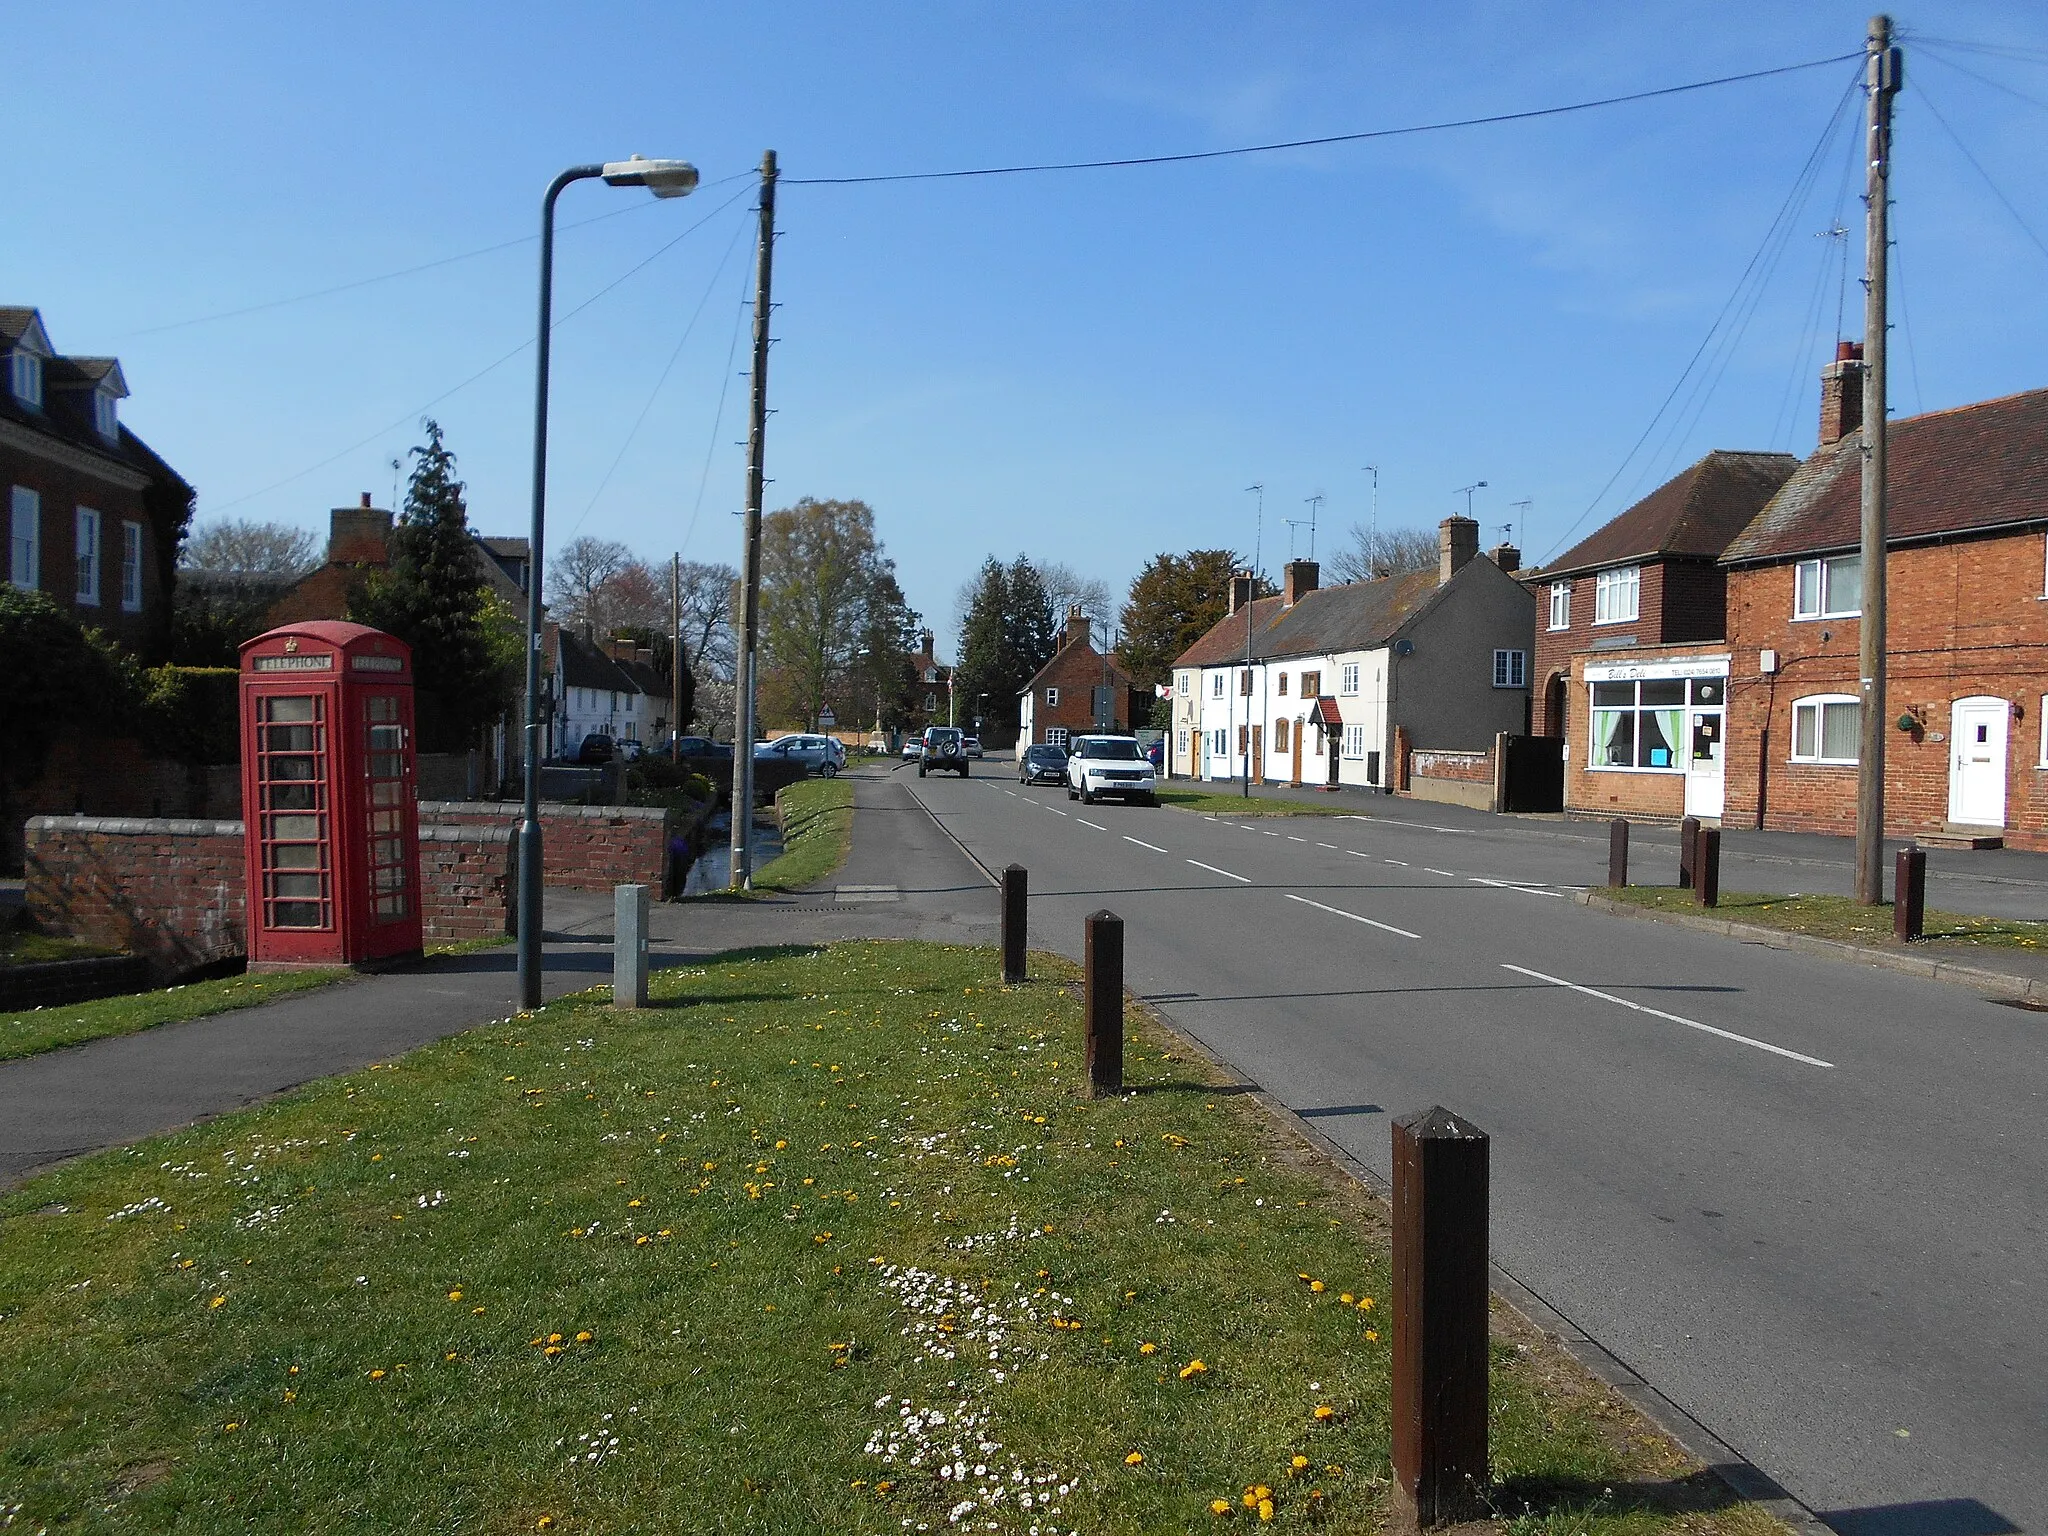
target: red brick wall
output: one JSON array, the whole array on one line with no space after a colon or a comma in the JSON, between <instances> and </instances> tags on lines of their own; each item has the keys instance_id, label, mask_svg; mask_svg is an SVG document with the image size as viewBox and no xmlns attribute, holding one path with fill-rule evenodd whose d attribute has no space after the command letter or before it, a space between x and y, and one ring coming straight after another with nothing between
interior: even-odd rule
<instances>
[{"instance_id":1,"label":"red brick wall","mask_svg":"<svg viewBox=\"0 0 2048 1536\"><path fill-rule=\"evenodd\" d=\"M1570 676L1573 656L1593 652L1595 641L1633 637L1637 647L1718 640L1727 633L1727 577L1711 561L1657 560L1641 564L1638 617L1632 624L1595 625L1596 575L1590 572L1573 578L1570 628L1559 631L1549 630L1550 581L1531 583L1538 602L1532 676L1532 735L1561 735L1580 724L1575 714L1583 714L1583 696L1567 697L1562 721L1558 718L1548 681L1555 675ZM1626 653L1636 647L1612 646L1614 652Z\"/></svg>"},{"instance_id":2,"label":"red brick wall","mask_svg":"<svg viewBox=\"0 0 2048 1536\"><path fill-rule=\"evenodd\" d=\"M37 491L40 497L39 590L81 622L98 628L139 654L148 652L164 616L166 592L158 540L140 490L132 490L26 452L0 447L0 497L5 497L9 486L18 485ZM100 599L97 606L76 605L76 511L81 505L100 512ZM122 611L122 522L142 524L142 611L131 613ZM124 477L140 472L120 470Z\"/></svg>"},{"instance_id":3,"label":"red brick wall","mask_svg":"<svg viewBox=\"0 0 2048 1536\"><path fill-rule=\"evenodd\" d=\"M624 883L645 883L663 892L672 814L661 808L546 804L542 808L543 876L546 885L603 892ZM430 824L515 827L521 808L512 802L420 802L419 813L423 829Z\"/></svg>"},{"instance_id":4,"label":"red brick wall","mask_svg":"<svg viewBox=\"0 0 2048 1536\"><path fill-rule=\"evenodd\" d=\"M1950 703L1978 695L2004 698L2022 711L2008 722L2005 837L2010 846L2048 851L2048 771L2041 768L2041 697L2048 692L2048 601L2044 601L2044 536L2039 530L1894 551L1888 555L1886 830L1899 836L1937 829L1948 819ZM1736 570L1730 574L1730 638L1735 657L1729 692L1727 823L1843 833L1854 831L1855 767L1790 764L1793 701L1820 693L1858 693L1858 619L1792 621L1794 565ZM1778 650L1781 670L1774 679L1760 675L1761 648ZM1910 711L1924 719L1924 729L1908 734L1894 724Z\"/></svg>"},{"instance_id":5,"label":"red brick wall","mask_svg":"<svg viewBox=\"0 0 2048 1536\"><path fill-rule=\"evenodd\" d=\"M1127 732L1132 729L1130 693L1127 678L1112 664L1106 670L1103 655L1086 642L1066 646L1035 681L1036 695L1033 706L1033 730L1036 743L1046 742L1048 728L1061 727L1076 735L1097 729L1093 708L1093 690L1106 684L1111 688L1116 731ZM1045 694L1048 686L1059 689L1059 703L1048 706Z\"/></svg>"},{"instance_id":6,"label":"red brick wall","mask_svg":"<svg viewBox=\"0 0 2048 1536\"><path fill-rule=\"evenodd\" d=\"M423 934L428 941L446 941L511 934L516 928L516 837L512 827L435 825L421 827L420 855Z\"/></svg>"},{"instance_id":7,"label":"red brick wall","mask_svg":"<svg viewBox=\"0 0 2048 1536\"><path fill-rule=\"evenodd\" d=\"M147 958L158 981L167 981L209 963L246 954L243 825L238 822L43 816L27 822L26 900L29 911L52 932L137 953Z\"/></svg>"},{"instance_id":8,"label":"red brick wall","mask_svg":"<svg viewBox=\"0 0 2048 1536\"><path fill-rule=\"evenodd\" d=\"M1411 755L1411 773L1413 777L1492 785L1494 778L1494 755L1490 750L1484 752L1418 751Z\"/></svg>"}]
</instances>

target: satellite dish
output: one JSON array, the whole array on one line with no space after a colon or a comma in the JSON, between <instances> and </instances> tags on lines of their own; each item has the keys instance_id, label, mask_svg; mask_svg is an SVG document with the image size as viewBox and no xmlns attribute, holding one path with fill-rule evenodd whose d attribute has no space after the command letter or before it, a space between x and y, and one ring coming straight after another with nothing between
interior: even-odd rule
<instances>
[{"instance_id":1,"label":"satellite dish","mask_svg":"<svg viewBox=\"0 0 2048 1536\"><path fill-rule=\"evenodd\" d=\"M1414 649L1412 640L1402 639L1395 642L1393 650L1397 656L1405 657L1411 655Z\"/></svg>"}]
</instances>

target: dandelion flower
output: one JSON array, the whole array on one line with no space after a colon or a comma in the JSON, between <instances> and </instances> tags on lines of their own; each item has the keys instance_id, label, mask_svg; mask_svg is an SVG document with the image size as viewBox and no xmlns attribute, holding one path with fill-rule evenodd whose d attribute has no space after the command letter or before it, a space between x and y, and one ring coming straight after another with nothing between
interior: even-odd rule
<instances>
[{"instance_id":1,"label":"dandelion flower","mask_svg":"<svg viewBox=\"0 0 2048 1536\"><path fill-rule=\"evenodd\" d=\"M372 1369L368 1374L369 1379L375 1381L384 1379L386 1373L384 1369L380 1368Z\"/></svg>"},{"instance_id":2,"label":"dandelion flower","mask_svg":"<svg viewBox=\"0 0 2048 1536\"><path fill-rule=\"evenodd\" d=\"M1369 1296L1364 1296L1359 1298L1357 1304L1357 1308L1362 1311L1369 1311L1373 1309L1375 1304L1373 1298Z\"/></svg>"},{"instance_id":3,"label":"dandelion flower","mask_svg":"<svg viewBox=\"0 0 2048 1536\"><path fill-rule=\"evenodd\" d=\"M1156 1343L1148 1341L1140 1344L1139 1351L1142 1355L1148 1356L1156 1353L1157 1349Z\"/></svg>"},{"instance_id":4,"label":"dandelion flower","mask_svg":"<svg viewBox=\"0 0 2048 1536\"><path fill-rule=\"evenodd\" d=\"M1218 1498L1211 1501L1210 1508L1212 1515L1219 1517L1226 1517L1231 1513L1232 1507L1228 1501L1224 1499Z\"/></svg>"},{"instance_id":5,"label":"dandelion flower","mask_svg":"<svg viewBox=\"0 0 2048 1536\"><path fill-rule=\"evenodd\" d=\"M1327 1422L1335 1416L1335 1409L1329 1404L1319 1404L1314 1408L1312 1416L1317 1422Z\"/></svg>"},{"instance_id":6,"label":"dandelion flower","mask_svg":"<svg viewBox=\"0 0 2048 1536\"><path fill-rule=\"evenodd\" d=\"M575 1336L576 1343L588 1343L592 1341L594 1336L592 1332L588 1330L580 1330Z\"/></svg>"},{"instance_id":7,"label":"dandelion flower","mask_svg":"<svg viewBox=\"0 0 2048 1536\"><path fill-rule=\"evenodd\" d=\"M1298 1474L1309 1466L1309 1461L1307 1457L1297 1454L1291 1458L1290 1467L1294 1473Z\"/></svg>"},{"instance_id":8,"label":"dandelion flower","mask_svg":"<svg viewBox=\"0 0 2048 1536\"><path fill-rule=\"evenodd\" d=\"M544 1530L552 1528L555 1522L552 1516L546 1515L541 1515L536 1522L536 1529Z\"/></svg>"},{"instance_id":9,"label":"dandelion flower","mask_svg":"<svg viewBox=\"0 0 2048 1536\"><path fill-rule=\"evenodd\" d=\"M215 1295L208 1303L209 1309L217 1309L225 1304L227 1299L225 1295Z\"/></svg>"},{"instance_id":10,"label":"dandelion flower","mask_svg":"<svg viewBox=\"0 0 2048 1536\"><path fill-rule=\"evenodd\" d=\"M1259 1501L1257 1508L1258 1518L1263 1522L1269 1522L1275 1518L1275 1505L1273 1499L1267 1498Z\"/></svg>"},{"instance_id":11,"label":"dandelion flower","mask_svg":"<svg viewBox=\"0 0 2048 1536\"><path fill-rule=\"evenodd\" d=\"M558 1344L563 1340L563 1335L559 1333L552 1333L547 1336L547 1342L550 1344Z\"/></svg>"},{"instance_id":12,"label":"dandelion flower","mask_svg":"<svg viewBox=\"0 0 2048 1536\"><path fill-rule=\"evenodd\" d=\"M1203 1360L1197 1358L1181 1369L1179 1375L1182 1380L1189 1380L1207 1374L1208 1368Z\"/></svg>"},{"instance_id":13,"label":"dandelion flower","mask_svg":"<svg viewBox=\"0 0 2048 1536\"><path fill-rule=\"evenodd\" d=\"M1353 1305L1355 1301L1355 1297L1350 1293L1346 1292L1340 1294L1340 1303L1347 1305Z\"/></svg>"},{"instance_id":14,"label":"dandelion flower","mask_svg":"<svg viewBox=\"0 0 2048 1536\"><path fill-rule=\"evenodd\" d=\"M1142 1452L1134 1451L1125 1456L1125 1464L1129 1466L1137 1466L1142 1464L1145 1459Z\"/></svg>"},{"instance_id":15,"label":"dandelion flower","mask_svg":"<svg viewBox=\"0 0 2048 1536\"><path fill-rule=\"evenodd\" d=\"M287 1389L283 1394L283 1400L287 1403L295 1402L298 1394L293 1390Z\"/></svg>"},{"instance_id":16,"label":"dandelion flower","mask_svg":"<svg viewBox=\"0 0 2048 1536\"><path fill-rule=\"evenodd\" d=\"M1373 1329L1367 1329L1364 1336L1368 1342L1377 1342L1379 1339L1379 1334L1377 1330Z\"/></svg>"},{"instance_id":17,"label":"dandelion flower","mask_svg":"<svg viewBox=\"0 0 2048 1536\"><path fill-rule=\"evenodd\" d=\"M463 1297L464 1293L459 1289L448 1291L447 1298L451 1301L460 1301Z\"/></svg>"}]
</instances>

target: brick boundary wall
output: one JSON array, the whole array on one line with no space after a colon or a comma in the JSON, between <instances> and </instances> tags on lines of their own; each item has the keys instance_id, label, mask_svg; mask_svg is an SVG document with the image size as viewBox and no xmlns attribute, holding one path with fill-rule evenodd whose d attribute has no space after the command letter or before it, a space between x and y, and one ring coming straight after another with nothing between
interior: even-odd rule
<instances>
[{"instance_id":1,"label":"brick boundary wall","mask_svg":"<svg viewBox=\"0 0 2048 1536\"><path fill-rule=\"evenodd\" d=\"M661 807L542 805L543 880L545 885L604 892L620 884L645 883L664 893L674 813ZM422 802L418 805L422 830L431 825L516 827L522 810L513 802Z\"/></svg>"},{"instance_id":2,"label":"brick boundary wall","mask_svg":"<svg viewBox=\"0 0 2048 1536\"><path fill-rule=\"evenodd\" d=\"M0 969L0 1013L19 1012L135 993L149 988L152 978L149 962L141 956L121 955L24 964Z\"/></svg>"},{"instance_id":3,"label":"brick boundary wall","mask_svg":"<svg viewBox=\"0 0 2048 1536\"><path fill-rule=\"evenodd\" d=\"M39 816L25 822L26 905L37 920L52 932L144 957L155 979L166 981L221 960L246 955L244 825L238 821Z\"/></svg>"},{"instance_id":4,"label":"brick boundary wall","mask_svg":"<svg viewBox=\"0 0 2048 1536\"><path fill-rule=\"evenodd\" d=\"M1481 810L1497 810L1495 751L1411 750L1404 776L1408 784L1403 793L1415 799L1464 805Z\"/></svg>"},{"instance_id":5,"label":"brick boundary wall","mask_svg":"<svg viewBox=\"0 0 2048 1536\"><path fill-rule=\"evenodd\" d=\"M27 821L27 907L41 925L61 935L130 952L147 964L150 979L160 985L210 964L246 956L246 904L243 823L228 822L37 816ZM512 933L516 898L514 828L506 825L423 824L421 828L421 905L424 938L439 942Z\"/></svg>"}]
</instances>

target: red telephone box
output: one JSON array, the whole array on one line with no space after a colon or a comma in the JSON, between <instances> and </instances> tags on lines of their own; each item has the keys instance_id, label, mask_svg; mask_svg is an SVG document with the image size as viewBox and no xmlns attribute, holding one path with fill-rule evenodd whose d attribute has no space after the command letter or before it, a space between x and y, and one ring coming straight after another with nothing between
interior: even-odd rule
<instances>
[{"instance_id":1,"label":"red telephone box","mask_svg":"<svg viewBox=\"0 0 2048 1536\"><path fill-rule=\"evenodd\" d=\"M271 630L241 647L240 703L249 962L254 967L369 963L422 951L415 767L413 679L409 646L391 635L353 623L316 620Z\"/></svg>"}]
</instances>

